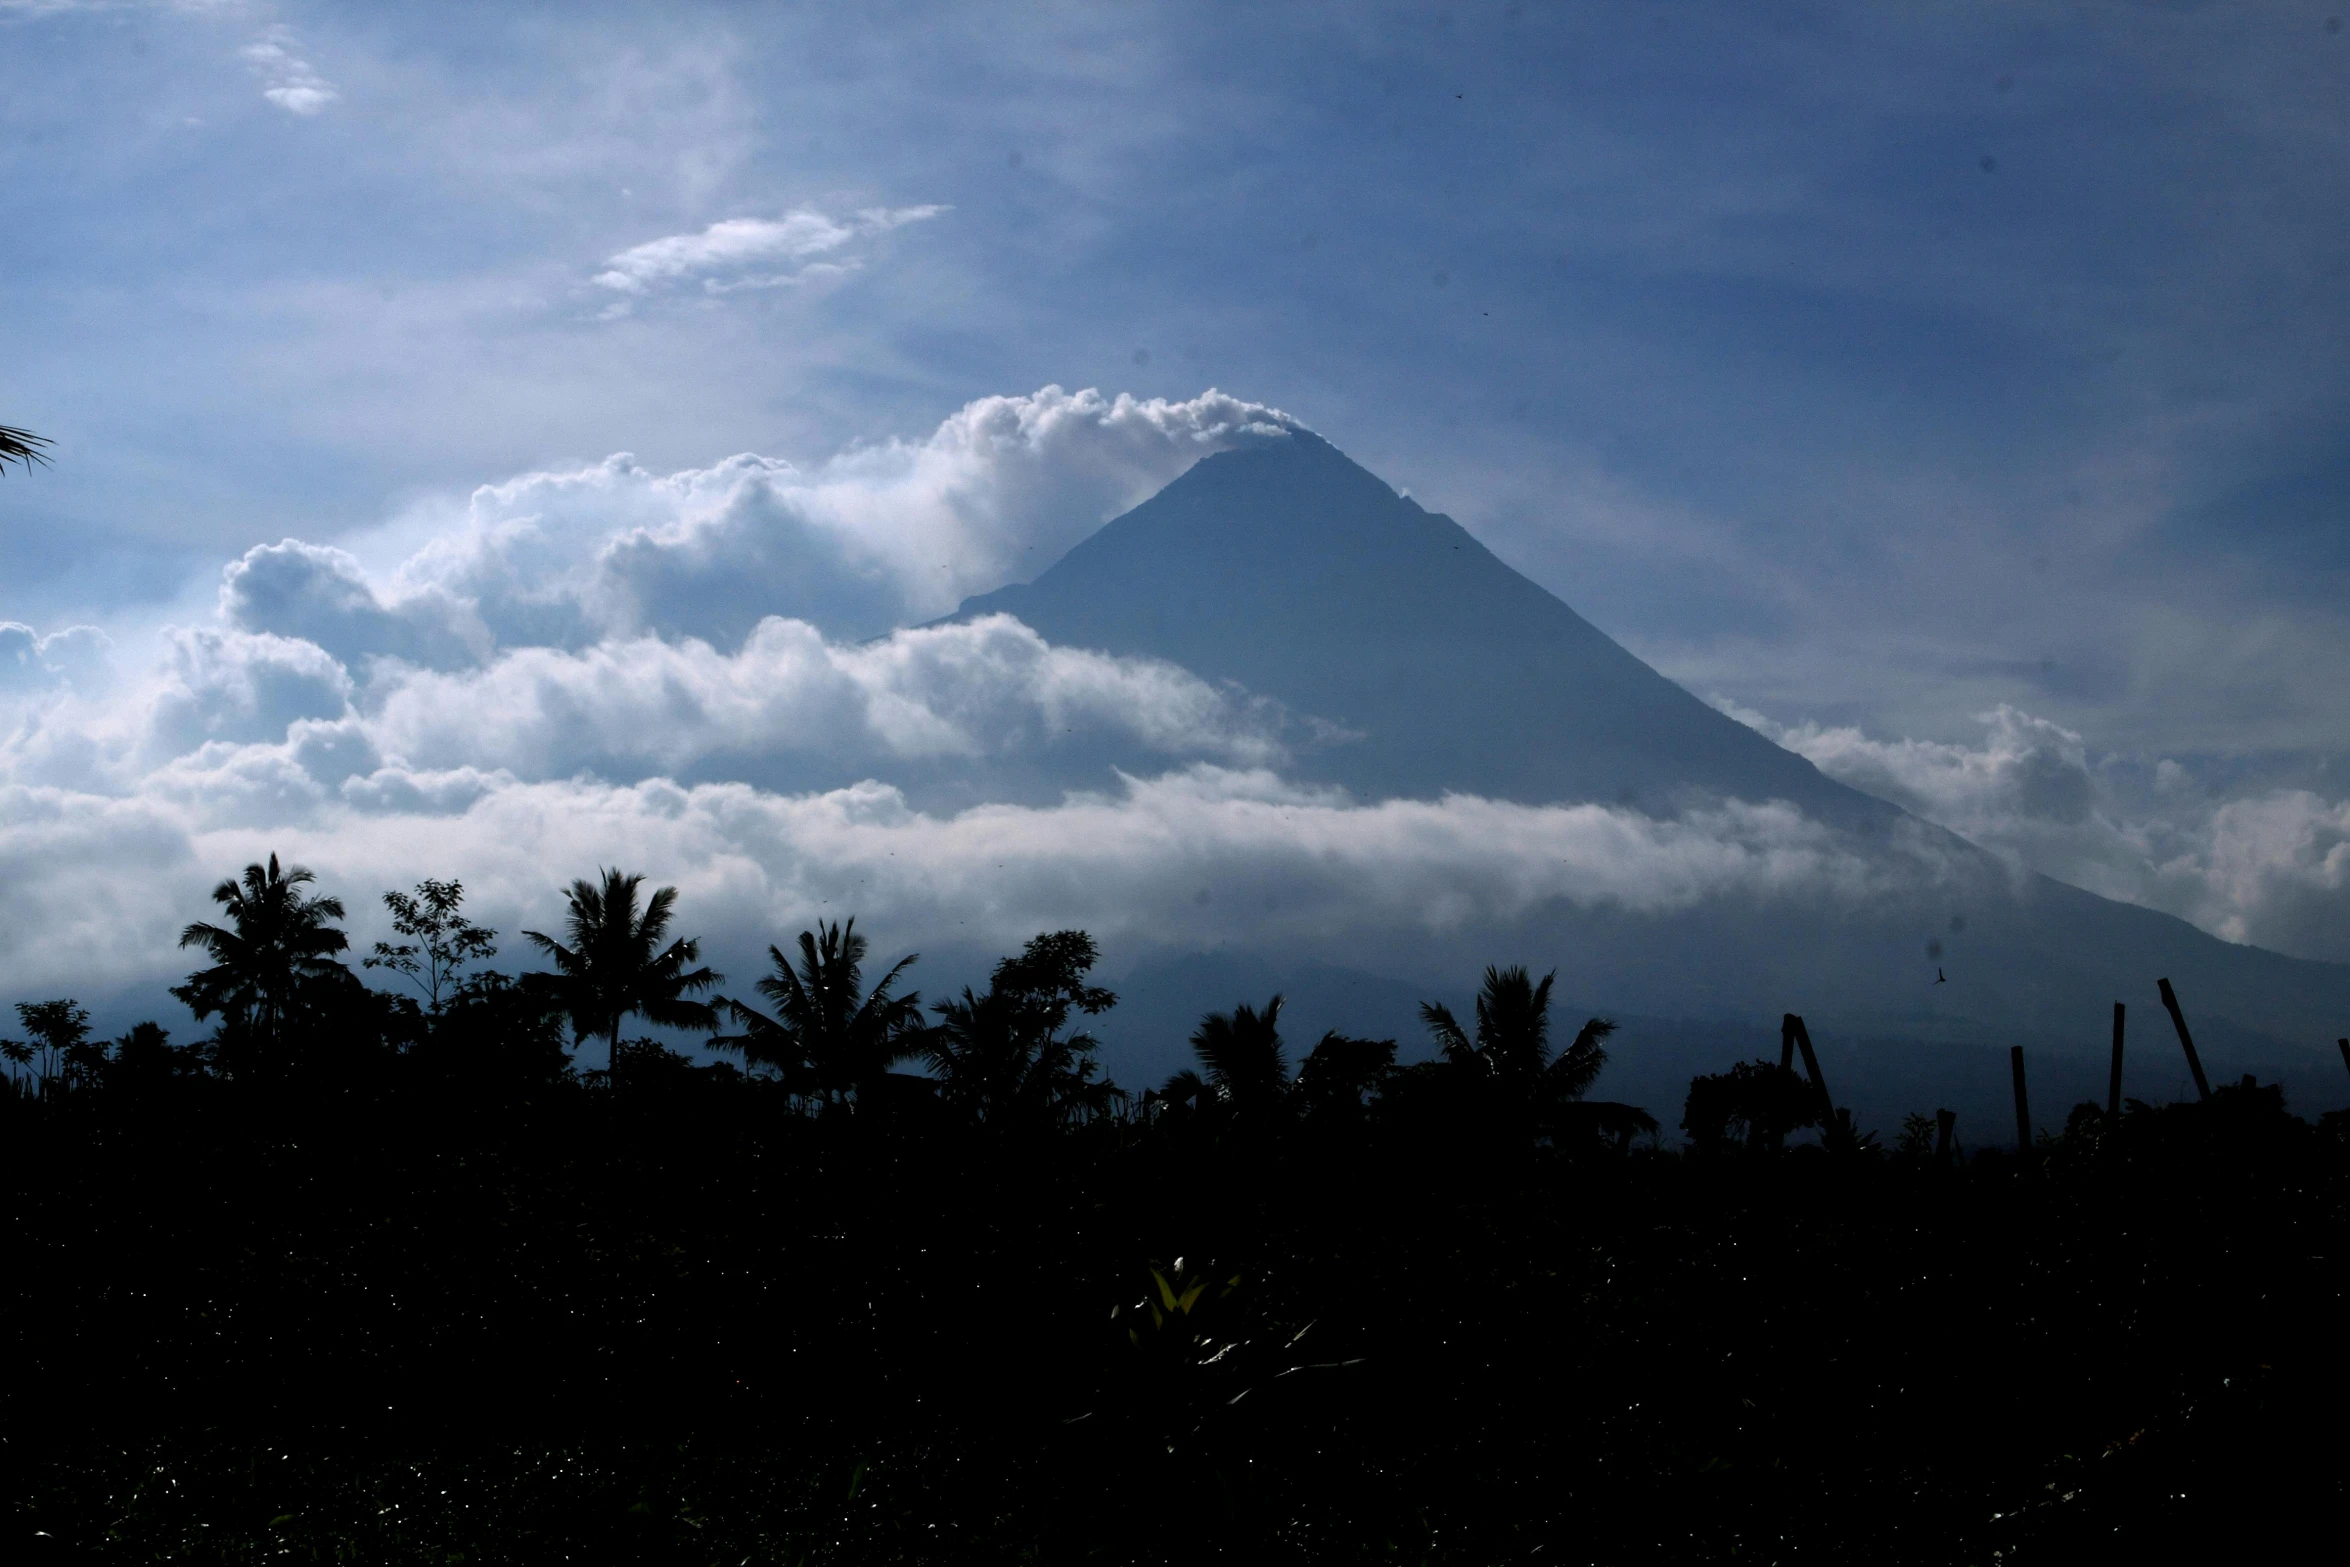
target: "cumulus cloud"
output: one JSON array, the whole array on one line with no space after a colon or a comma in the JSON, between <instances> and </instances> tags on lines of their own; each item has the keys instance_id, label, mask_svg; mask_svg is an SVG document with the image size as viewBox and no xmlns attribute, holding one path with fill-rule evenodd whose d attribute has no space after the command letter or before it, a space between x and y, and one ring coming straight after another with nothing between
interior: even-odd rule
<instances>
[{"instance_id":1,"label":"cumulus cloud","mask_svg":"<svg viewBox=\"0 0 2350 1567\"><path fill-rule=\"evenodd\" d=\"M240 52L250 68L264 82L263 97L295 116L315 116L340 97L339 91L298 52L299 43L291 28L273 25Z\"/></svg>"},{"instance_id":2,"label":"cumulus cloud","mask_svg":"<svg viewBox=\"0 0 2350 1567\"><path fill-rule=\"evenodd\" d=\"M2005 840L2035 826L2075 829L2091 818L2099 795L2083 736L2004 704L1979 717L1988 732L1981 747L1907 739L1875 741L1853 727L1777 726L1761 715L1723 703L1726 709L1835 777L1957 831Z\"/></svg>"},{"instance_id":3,"label":"cumulus cloud","mask_svg":"<svg viewBox=\"0 0 2350 1567\"><path fill-rule=\"evenodd\" d=\"M2285 790L2219 804L2187 850L2159 864L2159 876L2190 916L2224 936L2350 962L2350 801L2330 801L2305 790Z\"/></svg>"},{"instance_id":4,"label":"cumulus cloud","mask_svg":"<svg viewBox=\"0 0 2350 1567\"><path fill-rule=\"evenodd\" d=\"M1979 716L1986 733L1981 745L1872 737L1855 727L1777 724L1764 715L1716 698L1716 705L1810 760L1830 776L1902 806L2018 864L2107 896L2175 913L2216 934L2308 957L2350 962L2350 805L2297 788L2218 798L2195 786L2191 774L2175 760L2159 760L2151 771L2152 788L2125 787L2115 758L2097 756L2081 734L2004 704Z\"/></svg>"},{"instance_id":5,"label":"cumulus cloud","mask_svg":"<svg viewBox=\"0 0 2350 1567\"><path fill-rule=\"evenodd\" d=\"M871 207L837 218L813 208L795 208L779 219L748 217L718 221L698 232L665 236L636 245L610 257L591 281L600 287L631 298L641 298L664 288L697 287L706 294L792 286L853 271L864 262L852 249L855 242L936 217L951 208L934 204L894 208Z\"/></svg>"},{"instance_id":6,"label":"cumulus cloud","mask_svg":"<svg viewBox=\"0 0 2350 1567\"><path fill-rule=\"evenodd\" d=\"M820 755L854 767L939 759L972 759L1049 749L1078 734L1112 733L1161 756L1257 763L1283 758L1283 714L1275 704L1213 687L1170 663L1051 646L1014 618L994 615L973 623L904 631L864 646L829 643L807 623L771 618L731 655L698 641L623 640L575 653L543 648L514 651L482 670L446 674L387 672L358 725L375 750L421 768L492 767L530 778L562 777L584 769L631 778L680 773L717 756L752 765L796 752Z\"/></svg>"},{"instance_id":7,"label":"cumulus cloud","mask_svg":"<svg viewBox=\"0 0 2350 1567\"><path fill-rule=\"evenodd\" d=\"M745 455L662 476L621 455L584 469L532 473L475 491L465 511L380 583L370 583L349 554L295 541L258 548L228 570L221 613L237 629L308 638L347 661L383 654L442 669L482 659L493 646L584 647L608 638L652 635L734 645L770 614L805 619L836 635L867 636L950 612L964 597L1032 576L1110 517L1146 498L1204 455L1285 435L1296 423L1278 410L1212 390L1182 401L1047 388L1030 395L982 398L956 411L925 437L856 447L803 469L781 458Z\"/></svg>"},{"instance_id":8,"label":"cumulus cloud","mask_svg":"<svg viewBox=\"0 0 2350 1567\"><path fill-rule=\"evenodd\" d=\"M355 687L345 667L315 644L295 638L206 628L180 631L171 636L169 659L151 709L151 756L166 760L214 743L243 744L277 742L297 720L338 718L347 711Z\"/></svg>"},{"instance_id":9,"label":"cumulus cloud","mask_svg":"<svg viewBox=\"0 0 2350 1567\"><path fill-rule=\"evenodd\" d=\"M103 669L110 650L110 641L100 629L82 624L42 635L20 622L0 621L0 694L50 691L79 677L85 678Z\"/></svg>"},{"instance_id":10,"label":"cumulus cloud","mask_svg":"<svg viewBox=\"0 0 2350 1567\"><path fill-rule=\"evenodd\" d=\"M950 781L965 799L991 786L1033 796L1054 777L1109 778L1112 764L1281 766L1297 746L1335 743L1332 729L1232 685L1214 686L1165 661L1053 646L1016 619L1001 616L907 630L863 644L833 642L805 622L770 618L732 652L695 639L616 638L575 650L533 646L501 652L486 664L442 671L378 657L355 671L314 641L223 626L174 629L163 638L164 660L144 683L99 699L37 706L0 735L0 780L99 787L130 795L157 786L196 807L209 795L242 820L269 800L296 814L354 780L405 799L414 792L382 772L475 773L531 781L588 773L625 782L661 776L728 777L805 788L879 773Z\"/></svg>"},{"instance_id":11,"label":"cumulus cloud","mask_svg":"<svg viewBox=\"0 0 2350 1567\"><path fill-rule=\"evenodd\" d=\"M257 546L224 569L218 604L221 620L237 629L307 640L348 665L368 656L389 656L432 668L480 661L492 651L491 635L470 607L428 583L401 596L395 606L381 600L354 557L339 549L288 538L275 545Z\"/></svg>"}]
</instances>

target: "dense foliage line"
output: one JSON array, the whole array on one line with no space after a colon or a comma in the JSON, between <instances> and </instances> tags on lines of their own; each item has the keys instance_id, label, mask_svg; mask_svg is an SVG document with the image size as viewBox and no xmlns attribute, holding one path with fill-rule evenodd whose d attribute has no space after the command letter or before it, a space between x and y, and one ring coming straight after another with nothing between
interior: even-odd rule
<instances>
[{"instance_id":1,"label":"dense foliage line","mask_svg":"<svg viewBox=\"0 0 2350 1567\"><path fill-rule=\"evenodd\" d=\"M103 1042L71 999L20 1004L0 1122L8 1208L0 1241L0 1432L12 1558L110 1561L1046 1561L2071 1560L2090 1552L2242 1548L2338 1510L2350 1127L2293 1118L2274 1087L2222 1087L2206 1103L2081 1110L2037 1149L1964 1155L1918 1117L1885 1149L1787 1062L1755 1062L1692 1083L1676 1151L1640 1109L1596 1100L1612 1028L1593 1018L1554 1048L1548 977L1489 968L1470 1021L1429 1005L1431 1060L1399 1065L1397 1042L1325 1034L1293 1062L1279 996L1202 1019L1192 1069L1140 1093L1103 1079L1093 1023L1116 1006L1084 932L1043 932L955 997L924 1007L907 955L874 973L853 920L802 933L740 1001L678 930L675 894L613 869L569 889L565 929L533 938L552 971L507 975L452 879L385 896L398 937L363 960L403 988L372 990L342 961L341 906L274 858L219 886L222 924L188 927L208 963L178 992L213 1030L184 1046L150 1023ZM711 1032L713 1065L626 1032L630 1017Z\"/></svg>"}]
</instances>

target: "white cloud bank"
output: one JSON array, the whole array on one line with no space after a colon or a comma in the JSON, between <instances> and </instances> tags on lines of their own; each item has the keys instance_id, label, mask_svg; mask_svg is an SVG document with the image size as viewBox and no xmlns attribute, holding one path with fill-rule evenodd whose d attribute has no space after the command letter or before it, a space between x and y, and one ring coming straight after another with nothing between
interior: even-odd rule
<instances>
[{"instance_id":1,"label":"white cloud bank","mask_svg":"<svg viewBox=\"0 0 2350 1567\"><path fill-rule=\"evenodd\" d=\"M1283 759L1286 716L1276 704L1208 684L1171 664L1052 646L1010 616L906 631L861 646L828 642L806 622L768 619L732 654L695 640L615 639L575 652L551 648L515 649L474 670L437 671L384 662L363 683L311 642L213 630L180 633L140 743L124 752L127 768L167 767L183 777L268 766L323 801L352 779L378 771L485 769L532 781L589 773L632 780L685 773L717 758L748 768L810 758L848 769L1017 756L1102 737L1167 761L1203 759L1246 765Z\"/></svg>"},{"instance_id":2,"label":"white cloud bank","mask_svg":"<svg viewBox=\"0 0 2350 1567\"><path fill-rule=\"evenodd\" d=\"M33 992L111 978L158 981L184 968L169 942L214 879L269 851L310 864L362 914L374 891L431 874L460 874L483 912L508 928L550 919L556 885L599 864L623 863L682 886L696 929L750 945L849 911L904 945L959 939L1006 948L1042 928L1081 925L1106 940L1190 943L1313 941L1508 920L1551 902L1661 914L1717 897L1843 899L1885 891L1898 874L1783 806L1730 805L1668 821L1602 805L1533 807L1471 798L1364 803L1293 787L1269 772L1196 766L1041 807L985 805L954 812L919 812L886 783L788 795L736 783L534 781L468 768L433 773L386 767L328 794L284 788L283 758L219 750L185 773L168 770L130 798L0 785L0 871L13 893L0 908L0 941L15 987Z\"/></svg>"},{"instance_id":3,"label":"white cloud bank","mask_svg":"<svg viewBox=\"0 0 2350 1567\"><path fill-rule=\"evenodd\" d=\"M2004 704L1980 717L1987 731L1981 746L1904 739L1876 740L1855 727L1787 726L1719 699L1717 705L1813 762L1830 776L1893 802L2019 864L2104 895L2172 912L2222 937L2308 957L2350 962L2350 801L2332 801L2302 788L2217 798L2196 786L2177 762L2158 762L2148 791L2117 783L2114 759L2094 756L2082 735Z\"/></svg>"}]
</instances>

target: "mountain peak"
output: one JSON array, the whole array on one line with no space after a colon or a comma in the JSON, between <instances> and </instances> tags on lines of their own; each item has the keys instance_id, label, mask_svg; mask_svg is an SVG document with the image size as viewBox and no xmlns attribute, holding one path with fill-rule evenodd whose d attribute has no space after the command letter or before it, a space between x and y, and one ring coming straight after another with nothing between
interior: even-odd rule
<instances>
[{"instance_id":1,"label":"mountain peak","mask_svg":"<svg viewBox=\"0 0 2350 1567\"><path fill-rule=\"evenodd\" d=\"M1358 737L1315 747L1297 758L1296 774L1371 798L1471 793L1537 803L1596 800L1663 810L1696 795L1789 800L1831 820L1886 821L1894 809L1846 788L1651 670L1553 595L1507 566L1450 518L1424 510L1310 430L1291 432L1201 460L1157 495L1101 528L1034 581L966 601L958 615L1010 612L1056 643L1168 659L1212 680L1230 680Z\"/></svg>"}]
</instances>

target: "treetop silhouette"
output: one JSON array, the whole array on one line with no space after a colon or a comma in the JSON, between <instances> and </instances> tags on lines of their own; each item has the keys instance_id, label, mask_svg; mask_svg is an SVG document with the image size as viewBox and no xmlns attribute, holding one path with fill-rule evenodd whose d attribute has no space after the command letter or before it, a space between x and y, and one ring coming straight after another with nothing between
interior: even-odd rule
<instances>
[{"instance_id":1,"label":"treetop silhouette","mask_svg":"<svg viewBox=\"0 0 2350 1567\"><path fill-rule=\"evenodd\" d=\"M814 1094L829 1108L849 1107L881 1085L893 1065L914 1055L923 1046L919 992L893 994L898 979L920 956L911 953L894 964L868 992L863 987L862 965L868 944L851 919L800 933L796 968L779 947L769 946L772 972L757 982L757 991L776 1008L772 1016L731 998L721 1003L743 1032L712 1040L717 1047L738 1051L749 1066L771 1068L800 1092Z\"/></svg>"},{"instance_id":2,"label":"treetop silhouette","mask_svg":"<svg viewBox=\"0 0 2350 1567\"><path fill-rule=\"evenodd\" d=\"M320 986L357 982L334 956L348 949L348 937L332 923L346 917L343 903L333 896L308 896L300 890L316 881L312 872L300 866L282 867L274 852L265 863L248 864L241 878L222 880L210 895L227 913L228 925L192 922L181 933L179 946L201 948L213 961L171 991L200 1020L221 1016L219 1044L227 1070L283 1066L289 1019Z\"/></svg>"},{"instance_id":3,"label":"treetop silhouette","mask_svg":"<svg viewBox=\"0 0 2350 1567\"><path fill-rule=\"evenodd\" d=\"M395 932L411 939L398 944L378 941L363 967L382 968L400 974L426 998L428 1012L438 1016L448 998L463 981L463 969L496 956L495 931L466 921L461 912L464 892L460 881L427 878L416 885L413 894L387 890L382 901L391 913Z\"/></svg>"},{"instance_id":4,"label":"treetop silhouette","mask_svg":"<svg viewBox=\"0 0 2350 1567\"><path fill-rule=\"evenodd\" d=\"M620 1034L626 1018L638 1014L661 1026L694 1029L712 1028L716 1015L712 1006L689 998L723 981L722 975L699 964L699 941L688 937L664 943L674 919L677 888L656 889L640 912L637 895L645 877L612 869L602 870L600 883L579 878L565 893L567 944L536 930L523 935L551 959L555 972L536 977L535 987L549 1004L569 1018L579 1039L600 1038L607 1042L607 1080L617 1086Z\"/></svg>"},{"instance_id":5,"label":"treetop silhouette","mask_svg":"<svg viewBox=\"0 0 2350 1567\"><path fill-rule=\"evenodd\" d=\"M1098 948L1087 932L1067 930L1032 937L1020 954L1000 960L983 995L965 987L960 998L935 1004L938 1022L922 1036L921 1055L937 1076L943 1097L987 1126L1063 1126L1109 1113L1124 1097L1114 1084L1098 1079L1097 1040L1089 1031L1064 1032L1073 1012L1096 1016L1116 1003L1114 993L1083 981L1098 959Z\"/></svg>"},{"instance_id":6,"label":"treetop silhouette","mask_svg":"<svg viewBox=\"0 0 2350 1567\"><path fill-rule=\"evenodd\" d=\"M1162 1090L1162 1097L1176 1105L1216 1111L1218 1119L1255 1125L1285 1109L1291 1085L1288 1062L1278 1028L1285 997L1276 993L1261 1011L1245 1002L1227 1013L1212 1012L1204 1016L1189 1041L1206 1075L1187 1069L1173 1075Z\"/></svg>"}]
</instances>

